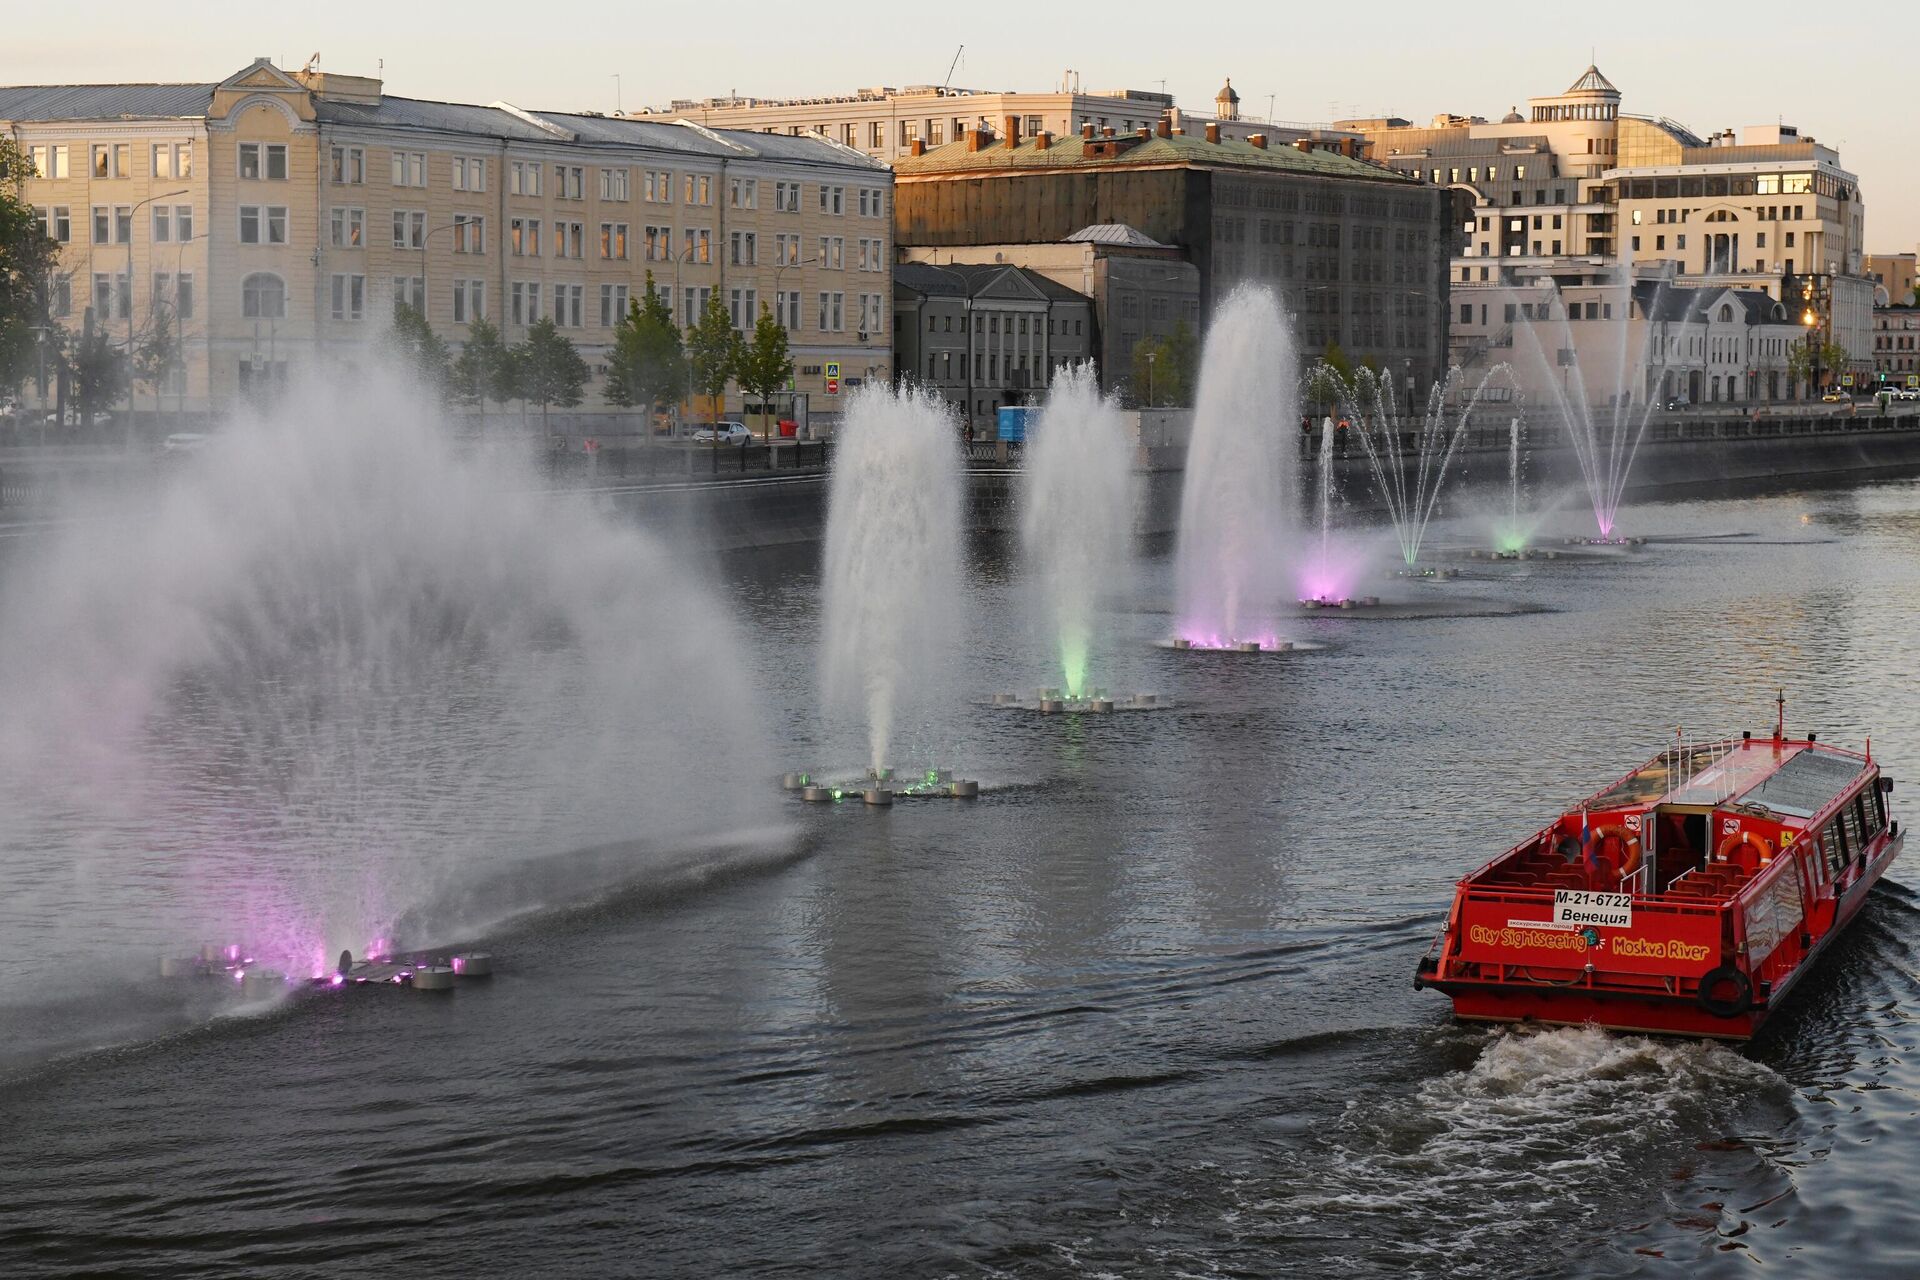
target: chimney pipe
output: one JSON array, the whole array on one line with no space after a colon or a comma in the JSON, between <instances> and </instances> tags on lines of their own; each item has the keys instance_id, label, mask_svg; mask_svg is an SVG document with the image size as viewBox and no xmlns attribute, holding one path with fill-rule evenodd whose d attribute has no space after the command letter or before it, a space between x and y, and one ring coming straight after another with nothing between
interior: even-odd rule
<instances>
[{"instance_id":1,"label":"chimney pipe","mask_svg":"<svg viewBox=\"0 0 1920 1280\"><path fill-rule=\"evenodd\" d=\"M1083 140L1092 141L1095 136L1095 125L1090 121L1083 123L1081 133Z\"/></svg>"},{"instance_id":2,"label":"chimney pipe","mask_svg":"<svg viewBox=\"0 0 1920 1280\"><path fill-rule=\"evenodd\" d=\"M983 128L975 127L967 130L967 145L969 152L978 152L992 143L992 134Z\"/></svg>"},{"instance_id":3,"label":"chimney pipe","mask_svg":"<svg viewBox=\"0 0 1920 1280\"><path fill-rule=\"evenodd\" d=\"M1020 121L1017 115L1008 114L1003 118L1005 137L1005 146L1009 149L1016 148L1019 144L1019 137Z\"/></svg>"},{"instance_id":4,"label":"chimney pipe","mask_svg":"<svg viewBox=\"0 0 1920 1280\"><path fill-rule=\"evenodd\" d=\"M1161 138L1169 138L1172 134L1172 122L1169 116L1162 114L1156 126L1156 135Z\"/></svg>"},{"instance_id":5,"label":"chimney pipe","mask_svg":"<svg viewBox=\"0 0 1920 1280\"><path fill-rule=\"evenodd\" d=\"M1207 123L1205 130L1205 138L1208 143L1215 144L1220 143L1220 127L1217 121Z\"/></svg>"},{"instance_id":6,"label":"chimney pipe","mask_svg":"<svg viewBox=\"0 0 1920 1280\"><path fill-rule=\"evenodd\" d=\"M1039 147L1043 149L1051 148L1054 143L1054 134L1049 130L1043 130L1036 135L1036 140Z\"/></svg>"},{"instance_id":7,"label":"chimney pipe","mask_svg":"<svg viewBox=\"0 0 1920 1280\"><path fill-rule=\"evenodd\" d=\"M1267 149L1268 141L1267 135L1263 133L1255 133L1248 136L1248 142L1255 148L1264 150Z\"/></svg>"},{"instance_id":8,"label":"chimney pipe","mask_svg":"<svg viewBox=\"0 0 1920 1280\"><path fill-rule=\"evenodd\" d=\"M910 154L915 157L924 156L926 149L926 143L924 139L920 138L916 138L911 141L910 148Z\"/></svg>"},{"instance_id":9,"label":"chimney pipe","mask_svg":"<svg viewBox=\"0 0 1920 1280\"><path fill-rule=\"evenodd\" d=\"M1102 126L1100 130L1101 137L1109 139L1115 137L1115 129L1111 126Z\"/></svg>"},{"instance_id":10,"label":"chimney pipe","mask_svg":"<svg viewBox=\"0 0 1920 1280\"><path fill-rule=\"evenodd\" d=\"M1294 140L1294 145L1297 150L1304 153L1311 152L1313 145L1311 139L1306 137L1302 137Z\"/></svg>"},{"instance_id":11,"label":"chimney pipe","mask_svg":"<svg viewBox=\"0 0 1920 1280\"><path fill-rule=\"evenodd\" d=\"M1140 126L1135 131L1135 136L1140 139L1144 140L1151 137L1151 130L1145 126Z\"/></svg>"}]
</instances>

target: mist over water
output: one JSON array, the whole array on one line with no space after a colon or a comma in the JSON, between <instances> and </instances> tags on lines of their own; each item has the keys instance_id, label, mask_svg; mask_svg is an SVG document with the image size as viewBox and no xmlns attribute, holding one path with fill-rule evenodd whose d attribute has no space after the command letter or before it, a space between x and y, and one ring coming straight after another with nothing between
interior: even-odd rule
<instances>
[{"instance_id":1,"label":"mist over water","mask_svg":"<svg viewBox=\"0 0 1920 1280\"><path fill-rule=\"evenodd\" d=\"M1062 687L1069 697L1086 696L1096 637L1096 613L1103 596L1124 596L1130 588L1134 498L1131 441L1117 404L1102 394L1093 365L1081 363L1057 377L1028 445L1021 531L1041 628L1055 648Z\"/></svg>"},{"instance_id":2,"label":"mist over water","mask_svg":"<svg viewBox=\"0 0 1920 1280\"><path fill-rule=\"evenodd\" d=\"M1242 286L1219 307L1205 341L1183 490L1176 556L1176 617L1179 634L1195 643L1218 647L1249 639L1269 643L1277 634L1280 599L1298 504L1296 431L1299 399L1293 333L1275 297L1267 290Z\"/></svg>"},{"instance_id":3,"label":"mist over water","mask_svg":"<svg viewBox=\"0 0 1920 1280\"><path fill-rule=\"evenodd\" d=\"M181 465L154 501L72 527L8 573L0 610L0 869L0 989L33 976L36 993L151 968L156 957L232 940L293 974L381 939L426 946L507 913L647 875L719 836L771 825L777 810L711 768L761 777L771 768L734 622L694 574L644 534L605 521L576 499L546 495L522 452L463 449L397 384L378 377L347 388L301 387L267 415L237 423ZM551 861L586 848L631 845L576 876ZM538 893L510 888L520 868L543 866Z\"/></svg>"},{"instance_id":4,"label":"mist over water","mask_svg":"<svg viewBox=\"0 0 1920 1280\"><path fill-rule=\"evenodd\" d=\"M823 623L819 662L826 711L864 730L865 759L870 767L889 765L902 727L943 705L963 614L961 605L963 526L959 430L945 401L919 390L867 387L853 397L840 430L830 488L823 572Z\"/></svg>"}]
</instances>

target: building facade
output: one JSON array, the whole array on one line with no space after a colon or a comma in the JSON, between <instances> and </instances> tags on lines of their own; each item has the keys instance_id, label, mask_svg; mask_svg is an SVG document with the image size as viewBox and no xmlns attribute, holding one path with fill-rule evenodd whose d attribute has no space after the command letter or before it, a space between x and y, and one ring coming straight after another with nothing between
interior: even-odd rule
<instances>
[{"instance_id":1,"label":"building facade","mask_svg":"<svg viewBox=\"0 0 1920 1280\"><path fill-rule=\"evenodd\" d=\"M999 408L1027 403L1044 391L1061 368L1091 358L1093 329L1089 299L1019 267L996 264L933 265L907 262L894 269L895 378L932 388L954 405L961 419L984 438L991 432Z\"/></svg>"},{"instance_id":2,"label":"building facade","mask_svg":"<svg viewBox=\"0 0 1920 1280\"><path fill-rule=\"evenodd\" d=\"M1105 224L1084 228L1060 242L1048 244L1008 244L900 249L902 262L951 263L1003 263L1018 266L1087 299L1091 309L1091 354L1105 390L1129 393L1135 347L1141 342L1170 337L1182 323L1196 336L1200 328L1199 272L1176 247L1162 244L1123 224Z\"/></svg>"},{"instance_id":3,"label":"building facade","mask_svg":"<svg viewBox=\"0 0 1920 1280\"><path fill-rule=\"evenodd\" d=\"M1920 388L1920 304L1909 301L1902 304L1876 307L1873 316L1873 344L1874 350L1873 387Z\"/></svg>"},{"instance_id":4,"label":"building facade","mask_svg":"<svg viewBox=\"0 0 1920 1280\"><path fill-rule=\"evenodd\" d=\"M1278 123L1245 117L1230 78L1216 96L1213 115L1184 116L1169 93L1140 90L1082 91L1074 74L1058 88L1048 92L1003 92L925 85L864 89L851 94L815 98L771 99L738 96L683 100L635 114L634 118L685 118L709 127L828 138L889 163L911 155L916 144L931 149L962 140L972 131L994 132L1008 116L1018 120L1025 137L1048 131L1063 137L1089 125L1125 135L1169 117L1194 133L1214 124L1223 136L1244 139L1257 131L1289 145L1299 139L1354 155L1365 146L1364 136L1354 131L1301 123Z\"/></svg>"},{"instance_id":5,"label":"building facade","mask_svg":"<svg viewBox=\"0 0 1920 1280\"><path fill-rule=\"evenodd\" d=\"M184 408L219 410L304 368L350 369L369 359L398 303L414 305L456 349L477 317L490 318L513 343L539 318L550 316L600 374L618 321L651 277L684 327L716 293L743 330L767 309L788 329L798 391L818 419L837 413L826 370L838 364L841 388L890 371L891 175L882 164L824 139L720 132L684 122L627 120L390 97L378 80L313 72L287 73L262 58L219 84L0 88L0 124L35 161L25 195L63 248L54 322L78 330L87 306L110 334L142 333L158 309L176 317L185 359L173 390ZM584 410L605 409L597 376Z\"/></svg>"},{"instance_id":6,"label":"building facade","mask_svg":"<svg viewBox=\"0 0 1920 1280\"><path fill-rule=\"evenodd\" d=\"M1451 266L1456 308L1455 358L1468 362L1486 355L1482 333L1457 318L1505 308L1504 296L1544 286L1571 288L1623 283L1649 274L1670 275L1683 287L1759 291L1799 313L1812 308L1821 334L1845 348L1859 370L1868 362L1872 287L1865 274L1864 211L1858 179L1841 166L1838 152L1781 124L1700 138L1671 120L1622 113L1620 91L1593 66L1562 94L1530 100L1527 113L1514 109L1497 123L1477 117L1442 116L1423 129L1394 118L1337 122L1366 132L1381 164L1466 192L1472 206L1461 226ZM1496 351L1506 344L1497 332L1491 344Z\"/></svg>"},{"instance_id":7,"label":"building facade","mask_svg":"<svg viewBox=\"0 0 1920 1280\"><path fill-rule=\"evenodd\" d=\"M1875 285L1875 307L1900 306L1916 301L1916 286L1920 286L1920 261L1914 253L1867 255L1865 273Z\"/></svg>"},{"instance_id":8,"label":"building facade","mask_svg":"<svg viewBox=\"0 0 1920 1280\"><path fill-rule=\"evenodd\" d=\"M982 246L1051 246L1094 225L1125 224L1157 244L1173 247L1196 270L1201 324L1215 303L1242 282L1266 285L1279 294L1295 318L1296 345L1307 360L1337 345L1356 361L1367 358L1425 384L1444 371L1448 281L1446 269L1454 217L1446 190L1334 151L1274 144L1261 133L1237 141L1212 128L1190 135L1163 118L1157 127L1125 135L1089 126L1063 138L1047 132L1023 139L1018 120L1009 119L998 136L981 133L896 163L896 240L904 256Z\"/></svg>"}]
</instances>

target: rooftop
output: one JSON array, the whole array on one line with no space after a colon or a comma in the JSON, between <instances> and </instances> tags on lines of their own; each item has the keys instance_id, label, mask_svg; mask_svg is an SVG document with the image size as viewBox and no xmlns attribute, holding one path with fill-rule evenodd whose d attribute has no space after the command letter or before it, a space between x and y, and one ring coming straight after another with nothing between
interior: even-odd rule
<instances>
[{"instance_id":1,"label":"rooftop","mask_svg":"<svg viewBox=\"0 0 1920 1280\"><path fill-rule=\"evenodd\" d=\"M922 156L900 158L893 167L902 180L963 172L1039 171L1109 166L1120 167L1207 167L1282 171L1311 176L1337 177L1394 183L1415 183L1416 179L1367 162L1320 149L1305 151L1283 143L1260 148L1245 140L1226 138L1212 143L1197 135L1097 138L1094 142L1118 144L1117 154L1087 154L1087 143L1079 133L1055 137L1050 146L1033 137L1012 148L997 140L976 150L965 139L926 151Z\"/></svg>"}]
</instances>

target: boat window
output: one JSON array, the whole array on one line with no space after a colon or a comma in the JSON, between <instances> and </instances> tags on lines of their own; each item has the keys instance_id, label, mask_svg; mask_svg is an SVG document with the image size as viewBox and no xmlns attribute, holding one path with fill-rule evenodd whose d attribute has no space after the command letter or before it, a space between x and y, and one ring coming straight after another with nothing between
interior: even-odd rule
<instances>
[{"instance_id":1,"label":"boat window","mask_svg":"<svg viewBox=\"0 0 1920 1280\"><path fill-rule=\"evenodd\" d=\"M1859 793L1855 798L1854 803L1858 811L1858 818L1865 840L1870 841L1878 837L1882 830L1881 811L1877 802L1878 790L1877 785Z\"/></svg>"},{"instance_id":2,"label":"boat window","mask_svg":"<svg viewBox=\"0 0 1920 1280\"><path fill-rule=\"evenodd\" d=\"M1864 853L1866 842L1863 835L1859 806L1856 799L1843 804L1840 815L1850 856L1859 856Z\"/></svg>"},{"instance_id":3,"label":"boat window","mask_svg":"<svg viewBox=\"0 0 1920 1280\"><path fill-rule=\"evenodd\" d=\"M1830 878L1837 877L1849 859L1842 837L1842 824L1836 819L1828 824L1822 833L1821 842Z\"/></svg>"},{"instance_id":4,"label":"boat window","mask_svg":"<svg viewBox=\"0 0 1920 1280\"><path fill-rule=\"evenodd\" d=\"M1793 755L1759 785L1746 792L1741 798L1744 803L1761 805L1775 813L1804 818L1811 816L1842 795L1864 768L1859 760L1810 748Z\"/></svg>"}]
</instances>

